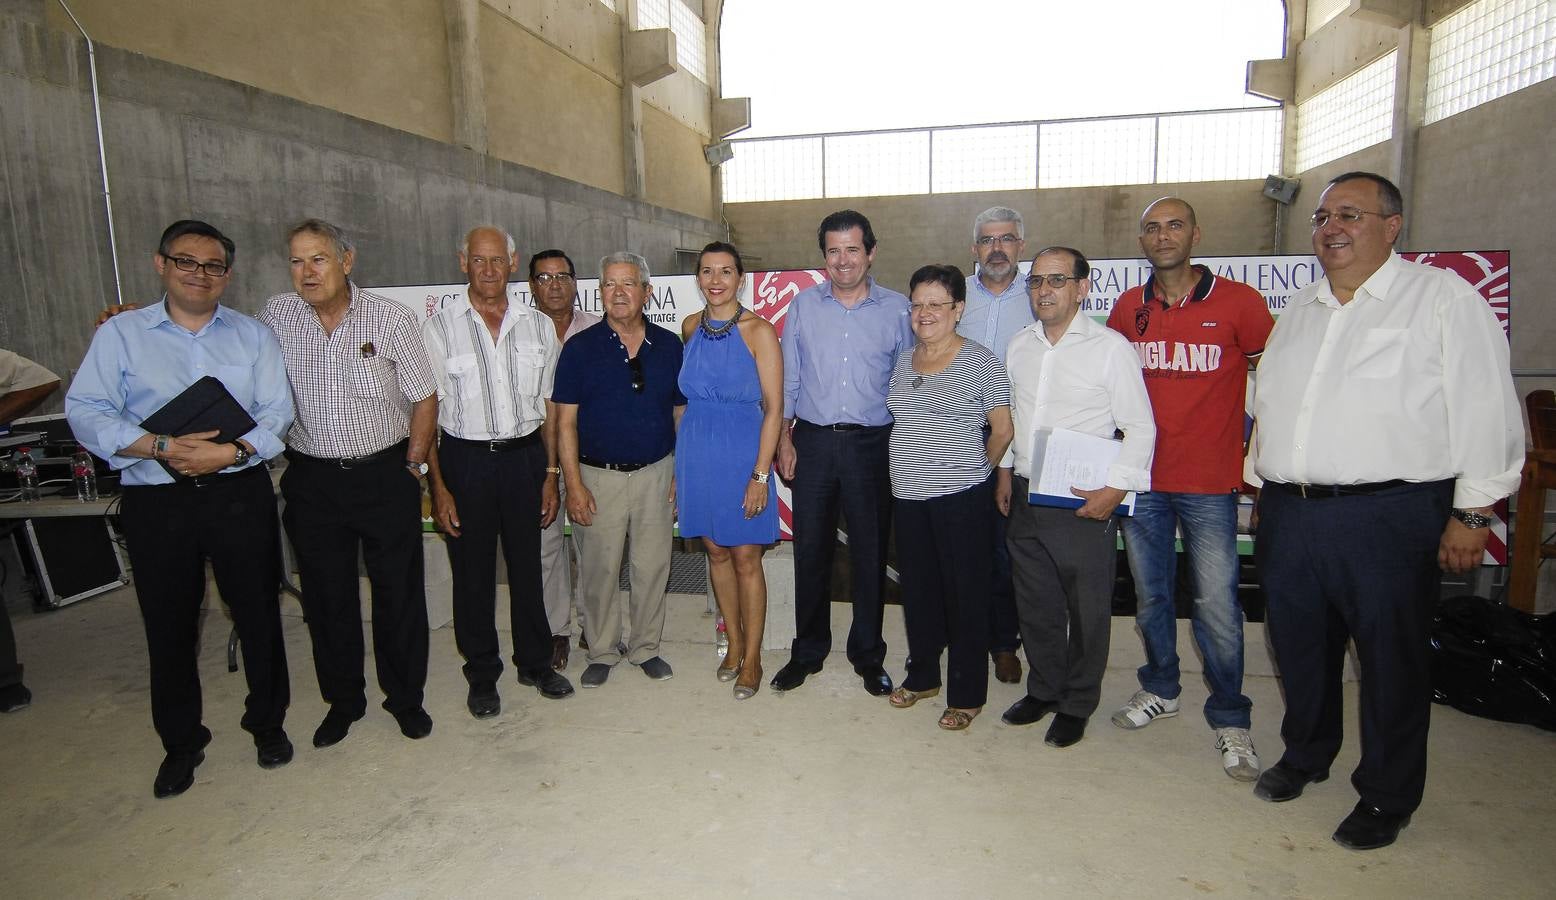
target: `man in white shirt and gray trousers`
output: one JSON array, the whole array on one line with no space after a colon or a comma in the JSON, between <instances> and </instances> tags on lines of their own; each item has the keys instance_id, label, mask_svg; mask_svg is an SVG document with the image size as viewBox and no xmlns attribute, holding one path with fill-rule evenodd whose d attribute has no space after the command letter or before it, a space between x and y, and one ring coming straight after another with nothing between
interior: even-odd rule
<instances>
[{"instance_id":1,"label":"man in white shirt and gray trousers","mask_svg":"<svg viewBox=\"0 0 1556 900\"><path fill-rule=\"evenodd\" d=\"M1524 451L1524 429L1510 375L1508 341L1489 308L1469 283L1447 271L1406 262L1391 250L1402 229L1403 200L1394 184L1374 173L1350 172L1331 180L1312 217L1312 243L1325 277L1296 293L1275 326L1257 375L1251 481L1262 478L1256 551L1267 607L1267 626L1284 684L1283 757L1261 775L1254 793L1272 803L1295 799L1307 784L1325 780L1342 742L1342 675L1348 638L1354 640L1360 665L1361 760L1351 779L1361 799L1333 836L1338 844L1362 851L1392 844L1423 797L1431 700L1429 629L1439 585L1438 569L1459 573L1481 563L1492 504L1516 490Z\"/></svg>"},{"instance_id":2,"label":"man in white shirt and gray trousers","mask_svg":"<svg viewBox=\"0 0 1556 900\"><path fill-rule=\"evenodd\" d=\"M1020 330L1009 342L1006 363L1011 384L1015 438L998 473L996 504L1009 515L1007 536L1022 643L1028 660L1027 693L1002 715L1009 725L1030 725L1055 712L1044 742L1060 749L1079 742L1098 703L1110 644L1111 611L1118 533L1114 512L1129 491L1148 491L1156 430L1138 356L1125 337L1080 312L1090 286L1090 264L1081 252L1061 246L1038 251L1025 284L1036 322ZM1076 510L1028 504L1033 433L1039 427L1066 429L1108 439L1124 432L1121 450L1107 472L1104 488L1071 490L1084 503Z\"/></svg>"}]
</instances>

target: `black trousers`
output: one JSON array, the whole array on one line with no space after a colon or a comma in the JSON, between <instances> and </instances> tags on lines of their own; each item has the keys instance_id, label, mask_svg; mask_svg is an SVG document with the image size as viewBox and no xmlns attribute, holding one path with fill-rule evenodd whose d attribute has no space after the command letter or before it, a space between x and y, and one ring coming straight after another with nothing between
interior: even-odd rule
<instances>
[{"instance_id":1,"label":"black trousers","mask_svg":"<svg viewBox=\"0 0 1556 900\"><path fill-rule=\"evenodd\" d=\"M323 700L347 714L360 717L365 711L364 645L358 581L359 546L371 586L372 628L378 684L386 696L382 708L394 713L421 707L427 672L428 634L421 535L419 480L405 468L401 454L389 454L382 460L348 469L289 452L290 463L280 482L286 505L283 517L302 578L302 599L312 640L315 668Z\"/></svg>"},{"instance_id":2,"label":"black trousers","mask_svg":"<svg viewBox=\"0 0 1556 900\"><path fill-rule=\"evenodd\" d=\"M856 670L882 665L886 650L882 630L886 551L892 509L888 465L890 426L836 432L798 420L792 436L797 455L796 475L791 484L794 540L796 635L792 645L792 660L821 664L831 649L831 575L840 517L845 518L852 569L851 597L853 619L847 642L847 655Z\"/></svg>"},{"instance_id":3,"label":"black trousers","mask_svg":"<svg viewBox=\"0 0 1556 900\"><path fill-rule=\"evenodd\" d=\"M1014 652L1020 644L1019 622L1016 611L1010 558L1007 544L1008 518L999 512L992 502L992 495L997 474L997 469L988 482L991 499L989 509L992 554L991 561L991 579L988 605L988 653Z\"/></svg>"},{"instance_id":4,"label":"black trousers","mask_svg":"<svg viewBox=\"0 0 1556 900\"><path fill-rule=\"evenodd\" d=\"M987 700L989 634L988 629L992 560L992 524L988 514L993 504L993 490L988 481L962 491L925 500L894 500L896 558L902 578L902 598L908 643L907 673L901 686L917 692L941 685L940 654L949 647L947 674L947 705L958 708L980 708Z\"/></svg>"},{"instance_id":5,"label":"black trousers","mask_svg":"<svg viewBox=\"0 0 1556 900\"><path fill-rule=\"evenodd\" d=\"M22 683L23 667L19 662L13 630L8 611L0 602L0 689Z\"/></svg>"},{"instance_id":6,"label":"black trousers","mask_svg":"<svg viewBox=\"0 0 1556 900\"><path fill-rule=\"evenodd\" d=\"M549 668L551 657L551 630L545 611L540 560L540 495L545 476L546 452L538 439L524 447L496 452L461 441L445 439L439 449L441 473L457 505L461 536L445 538L452 571L454 625L457 645L466 662L462 670L470 683L497 681L503 669L495 621L496 557L499 539L508 575L514 665L522 672L535 675Z\"/></svg>"},{"instance_id":7,"label":"black trousers","mask_svg":"<svg viewBox=\"0 0 1556 900\"><path fill-rule=\"evenodd\" d=\"M1327 772L1341 747L1343 732L1342 675L1347 639L1354 640L1360 667L1361 760L1351 779L1363 802L1392 813L1407 814L1419 807L1425 786L1431 694L1429 648L1431 619L1439 576L1435 554L1452 505L1452 481L1404 486L1373 495L1305 499L1266 485L1260 496L1260 525L1255 549L1267 606L1267 626L1284 687L1286 710L1282 725L1285 763L1310 773Z\"/></svg>"},{"instance_id":8,"label":"black trousers","mask_svg":"<svg viewBox=\"0 0 1556 900\"><path fill-rule=\"evenodd\" d=\"M167 753L188 753L201 749L210 737L202 722L202 698L198 667L200 616L206 585L205 561L209 558L220 596L229 609L240 640L248 692L241 728L255 735L282 726L291 695L279 614L279 551L275 500L267 472L262 465L197 486L194 482L124 487L121 516L147 641L153 723Z\"/></svg>"}]
</instances>

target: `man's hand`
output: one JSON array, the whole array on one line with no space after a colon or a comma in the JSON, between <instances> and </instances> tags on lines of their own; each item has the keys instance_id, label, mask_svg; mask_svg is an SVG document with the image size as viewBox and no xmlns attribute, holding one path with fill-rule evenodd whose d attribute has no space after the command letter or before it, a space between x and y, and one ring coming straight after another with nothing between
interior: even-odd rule
<instances>
[{"instance_id":1,"label":"man's hand","mask_svg":"<svg viewBox=\"0 0 1556 900\"><path fill-rule=\"evenodd\" d=\"M787 430L780 430L777 452L777 463L776 467L779 474L785 481L793 481L797 460L797 454L791 438Z\"/></svg>"},{"instance_id":2,"label":"man's hand","mask_svg":"<svg viewBox=\"0 0 1556 900\"><path fill-rule=\"evenodd\" d=\"M1438 555L1439 566L1445 572L1452 574L1463 574L1481 563L1491 528L1470 529L1458 520L1450 517L1440 540Z\"/></svg>"},{"instance_id":3,"label":"man's hand","mask_svg":"<svg viewBox=\"0 0 1556 900\"><path fill-rule=\"evenodd\" d=\"M580 483L575 486L569 486L567 493L567 513L573 523L582 526L592 526L592 518L596 509L595 500L587 487Z\"/></svg>"},{"instance_id":4,"label":"man's hand","mask_svg":"<svg viewBox=\"0 0 1556 900\"><path fill-rule=\"evenodd\" d=\"M212 430L173 438L169 443L167 451L161 456L179 473L186 476L199 476L214 473L233 464L236 452L233 443L214 443L210 440L218 435L220 431Z\"/></svg>"},{"instance_id":5,"label":"man's hand","mask_svg":"<svg viewBox=\"0 0 1556 900\"><path fill-rule=\"evenodd\" d=\"M432 485L431 491L434 523L438 529L451 537L457 538L461 536L459 516L456 503L452 494L439 480Z\"/></svg>"},{"instance_id":6,"label":"man's hand","mask_svg":"<svg viewBox=\"0 0 1556 900\"><path fill-rule=\"evenodd\" d=\"M1076 516L1100 521L1104 521L1111 517L1128 492L1115 488L1106 486L1095 490L1086 490L1072 486L1071 491L1075 496L1083 498L1086 502L1076 510Z\"/></svg>"},{"instance_id":7,"label":"man's hand","mask_svg":"<svg viewBox=\"0 0 1556 900\"><path fill-rule=\"evenodd\" d=\"M553 474L548 472L545 476L542 486L540 508L541 515L540 524L541 529L549 527L555 520L560 508L560 494L557 479Z\"/></svg>"},{"instance_id":8,"label":"man's hand","mask_svg":"<svg viewBox=\"0 0 1556 900\"><path fill-rule=\"evenodd\" d=\"M99 312L94 327L99 327L115 315L140 308L136 303L127 303L120 305L111 305Z\"/></svg>"},{"instance_id":9,"label":"man's hand","mask_svg":"<svg viewBox=\"0 0 1556 900\"><path fill-rule=\"evenodd\" d=\"M1010 513L1010 507L1012 496L1012 470L1008 468L996 468L996 482L994 492L994 503L1001 515L1008 517Z\"/></svg>"}]
</instances>

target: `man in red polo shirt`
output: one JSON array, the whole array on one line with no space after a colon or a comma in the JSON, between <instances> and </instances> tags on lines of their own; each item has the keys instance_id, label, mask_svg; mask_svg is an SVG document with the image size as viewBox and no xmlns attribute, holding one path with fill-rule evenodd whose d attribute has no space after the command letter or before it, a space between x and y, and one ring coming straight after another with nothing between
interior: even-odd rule
<instances>
[{"instance_id":1,"label":"man in red polo shirt","mask_svg":"<svg viewBox=\"0 0 1556 900\"><path fill-rule=\"evenodd\" d=\"M1244 445L1245 397L1248 373L1263 349L1274 322L1260 293L1246 284L1219 277L1190 260L1201 235L1191 205L1171 196L1154 201L1141 216L1139 242L1154 271L1145 284L1123 293L1109 316L1108 325L1125 336L1139 353L1158 431L1149 493L1140 495L1134 516L1123 519L1125 542L1138 599L1137 620L1148 658L1138 672L1141 689L1111 717L1115 726L1140 729L1156 718L1177 715L1181 691L1175 617L1176 537L1180 530L1193 575L1193 631L1203 656L1210 693L1203 712L1216 734L1224 770L1234 779L1251 782L1259 775L1259 763L1249 735L1251 702L1243 693L1243 613L1237 595L1236 515Z\"/></svg>"}]
</instances>

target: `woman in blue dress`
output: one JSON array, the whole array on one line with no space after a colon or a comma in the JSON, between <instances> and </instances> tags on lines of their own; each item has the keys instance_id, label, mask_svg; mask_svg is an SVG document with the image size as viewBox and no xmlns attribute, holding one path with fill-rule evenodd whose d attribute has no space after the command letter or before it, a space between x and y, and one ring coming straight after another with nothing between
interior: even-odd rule
<instances>
[{"instance_id":1,"label":"woman in blue dress","mask_svg":"<svg viewBox=\"0 0 1556 900\"><path fill-rule=\"evenodd\" d=\"M675 471L680 535L703 538L709 557L712 586L726 627L730 650L716 672L720 681L734 681L734 698L744 700L756 693L763 677L760 657L767 603L762 557L766 547L778 539L776 488L770 477L782 417L782 357L774 326L740 305L743 264L737 249L724 241L707 244L698 258L697 279L706 307L683 323L685 348L679 386L689 402L678 432Z\"/></svg>"}]
</instances>

